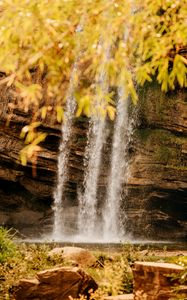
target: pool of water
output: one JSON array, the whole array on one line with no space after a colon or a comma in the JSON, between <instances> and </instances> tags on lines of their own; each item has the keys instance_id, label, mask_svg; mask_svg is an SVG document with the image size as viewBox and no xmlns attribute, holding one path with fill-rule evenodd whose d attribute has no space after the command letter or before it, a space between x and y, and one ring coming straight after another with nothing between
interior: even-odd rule
<instances>
[{"instance_id":1,"label":"pool of water","mask_svg":"<svg viewBox=\"0 0 187 300\"><path fill-rule=\"evenodd\" d=\"M36 239L20 239L20 238L15 241L18 243L35 244L42 245L40 244L45 244L51 246L51 248L56 247L63 247L68 246L86 248L86 249L102 251L117 252L123 251L124 249L130 247L128 246L133 245L135 248L143 250L149 248L151 251L151 249L158 250L165 250L169 251L176 250L186 250L187 252L187 243L185 242L180 242L158 241L149 241L151 240L143 241L137 240L131 241L127 241L118 243L106 242L108 243L96 242L79 242L57 241L59 242L46 240Z\"/></svg>"},{"instance_id":2,"label":"pool of water","mask_svg":"<svg viewBox=\"0 0 187 300\"><path fill-rule=\"evenodd\" d=\"M82 235L76 235L60 236L55 238L55 240L51 234L38 233L38 235L36 238L36 231L25 230L22 234L18 234L16 239L15 239L17 243L40 244L47 244L52 246L50 247L54 247L72 246L81 247L89 249L116 251L121 251L124 247L128 247L129 245L133 245L138 248L140 247L142 250L148 248L161 250L165 249L170 250L187 250L187 241L180 242L165 240L158 241L145 239L135 239L131 236L127 235L121 239L117 238L117 239L112 238L109 236L105 239L94 236L90 238L86 238Z\"/></svg>"}]
</instances>

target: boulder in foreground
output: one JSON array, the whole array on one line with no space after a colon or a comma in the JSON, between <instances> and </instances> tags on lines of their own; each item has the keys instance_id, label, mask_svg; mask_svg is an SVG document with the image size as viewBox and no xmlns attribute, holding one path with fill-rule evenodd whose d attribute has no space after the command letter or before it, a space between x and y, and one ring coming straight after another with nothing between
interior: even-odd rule
<instances>
[{"instance_id":1,"label":"boulder in foreground","mask_svg":"<svg viewBox=\"0 0 187 300\"><path fill-rule=\"evenodd\" d=\"M50 269L37 273L37 278L32 280L25 280L27 279L20 280L19 284L14 296L16 300L62 300L69 300L71 296L73 298L77 298L81 295L86 296L89 300L90 291L95 291L98 287L94 279L79 268L62 267L60 268Z\"/></svg>"}]
</instances>

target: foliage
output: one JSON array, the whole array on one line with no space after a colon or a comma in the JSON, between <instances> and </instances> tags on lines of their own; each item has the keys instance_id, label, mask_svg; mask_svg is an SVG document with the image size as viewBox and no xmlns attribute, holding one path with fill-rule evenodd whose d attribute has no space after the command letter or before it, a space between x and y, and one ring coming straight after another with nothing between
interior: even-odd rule
<instances>
[{"instance_id":1,"label":"foliage","mask_svg":"<svg viewBox=\"0 0 187 300\"><path fill-rule=\"evenodd\" d=\"M131 293L132 291L132 271L128 263L124 257L122 256L116 256L112 261L108 260L106 260L102 268L96 270L98 279L97 281L100 283L100 290L101 290L103 294L107 295L114 296L125 293Z\"/></svg>"},{"instance_id":2,"label":"foliage","mask_svg":"<svg viewBox=\"0 0 187 300\"><path fill-rule=\"evenodd\" d=\"M18 282L22 278L33 278L38 271L54 267L64 266L66 265L70 266L70 261L63 260L61 256L49 256L50 247L46 245L25 244L21 244L17 245L17 255L9 258L3 265L0 265L0 277L1 283L0 293L7 299L12 299L12 294ZM115 253L95 252L97 259L97 263L93 266L86 269L87 272L99 283L99 290L93 294L93 299L98 300L107 295L115 295L126 292L127 293L132 291L132 273L128 259L139 259L141 260L147 258L148 260L148 256L142 256L134 247L126 246L121 253Z\"/></svg>"},{"instance_id":3,"label":"foliage","mask_svg":"<svg viewBox=\"0 0 187 300\"><path fill-rule=\"evenodd\" d=\"M99 300L106 296L116 296L121 294L125 294L132 293L133 289L133 276L131 267L135 261L158 260L158 257L150 257L149 250L141 251L141 248L128 244L124 244L118 253L109 254L103 253L97 253L97 259L98 265L94 266L95 267L87 270L95 279L99 284L99 289L94 293L93 298L95 300Z\"/></svg>"},{"instance_id":4,"label":"foliage","mask_svg":"<svg viewBox=\"0 0 187 300\"><path fill-rule=\"evenodd\" d=\"M65 119L64 111L67 98L76 99L77 105L76 115L98 113L104 116L108 115L113 120L115 116L115 103L113 95L108 92L108 86L120 86L124 88L127 95L131 95L132 99L136 103L137 97L134 85L134 80L143 85L147 81L151 81L154 76L160 84L163 91L174 88L178 85L182 87L187 87L187 61L184 50L187 46L187 28L186 24L187 6L187 0L167 0L133 0L100 0L94 1L88 0L76 1L56 0L52 3L48 0L0 0L0 58L1 72L6 73L0 83L12 88L15 100L11 108L20 107L26 111L32 111L32 123L39 120L44 122L49 114L55 114L59 123ZM31 127L27 127L27 141L32 148L27 147L21 161L25 164L26 159L32 158L39 142L45 140L45 135L34 136Z\"/></svg>"},{"instance_id":5,"label":"foliage","mask_svg":"<svg viewBox=\"0 0 187 300\"><path fill-rule=\"evenodd\" d=\"M33 277L37 272L42 270L51 268L54 266L63 266L64 262L62 258L57 255L50 257L48 253L50 249L47 245L38 245L32 244L28 245L21 243L23 244L17 245L17 251L16 255L12 255L10 258L6 257L4 264L0 265L0 279L1 283L0 288L0 295L3 295L5 297L2 299L12 299L12 295L14 291L19 280L23 278Z\"/></svg>"},{"instance_id":6,"label":"foliage","mask_svg":"<svg viewBox=\"0 0 187 300\"><path fill-rule=\"evenodd\" d=\"M181 283L186 283L187 279L187 256L183 256L185 257L180 257L182 258L178 259L178 263L184 268L184 270L181 275Z\"/></svg>"},{"instance_id":7,"label":"foliage","mask_svg":"<svg viewBox=\"0 0 187 300\"><path fill-rule=\"evenodd\" d=\"M139 247L126 244L117 252L93 252L97 259L96 264L84 270L89 273L96 281L99 285L99 289L91 296L91 299L98 300L110 295L114 296L125 293L131 293L132 291L133 280L131 266L136 261L149 261L172 262L179 263L186 266L186 257L179 258L177 251L173 256L167 257L167 251L157 251L146 249L143 250ZM17 245L17 251L15 256L7 257L3 264L0 264L0 279L1 283L0 288L0 295L3 295L4 299L13 299L12 295L20 278L33 278L38 271L50 268L64 266L74 266L74 263L68 260L62 259L61 255L52 256L48 254L52 247L47 245L24 244L22 243Z\"/></svg>"},{"instance_id":8,"label":"foliage","mask_svg":"<svg viewBox=\"0 0 187 300\"><path fill-rule=\"evenodd\" d=\"M176 277L176 275L172 278L175 282L177 280L179 284L178 286L174 288L175 296L176 294L176 299L186 300L186 292L183 291L182 287L186 285L187 281L187 256L183 256L178 258L174 261L178 264L183 267L183 271L178 274Z\"/></svg>"},{"instance_id":9,"label":"foliage","mask_svg":"<svg viewBox=\"0 0 187 300\"><path fill-rule=\"evenodd\" d=\"M134 28L138 40L134 42L137 47L134 48L139 61L139 67L137 64L137 81L143 85L146 80L151 81L152 76L156 75L158 81L161 85L162 91L168 91L168 89L174 89L177 83L182 87L187 87L187 67L186 69L187 60L185 57L186 44L187 30L185 22L187 11L186 1L143 1L141 10L135 18Z\"/></svg>"},{"instance_id":10,"label":"foliage","mask_svg":"<svg viewBox=\"0 0 187 300\"><path fill-rule=\"evenodd\" d=\"M5 228L1 227L0 228L0 264L6 263L4 262L10 257L14 256L16 253L16 247L12 240L13 236L13 233L12 235L11 230L6 230Z\"/></svg>"}]
</instances>

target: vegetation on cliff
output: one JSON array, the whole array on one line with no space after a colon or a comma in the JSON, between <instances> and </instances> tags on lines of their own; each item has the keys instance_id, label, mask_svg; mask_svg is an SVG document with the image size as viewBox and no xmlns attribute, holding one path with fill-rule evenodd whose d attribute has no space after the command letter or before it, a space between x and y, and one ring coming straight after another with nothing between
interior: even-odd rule
<instances>
[{"instance_id":1,"label":"vegetation on cliff","mask_svg":"<svg viewBox=\"0 0 187 300\"><path fill-rule=\"evenodd\" d=\"M187 28L185 19L187 14L187 1L157 0L150 1L130 0L67 1L55 0L52 4L47 0L38 1L34 0L2 0L0 4L0 42L1 84L5 84L9 87L13 87L12 91L15 101L9 105L10 116L14 109L20 107L26 111L32 110L32 124L23 129L22 135L30 145L27 149L27 157L22 155L22 162L26 164L26 158L31 157L39 149L38 145L47 135L39 133L36 130L48 115L54 115L58 122L64 121L64 111L69 89L73 89L77 104L76 116L83 114L88 116L95 111L104 116L108 114L112 120L115 116L115 104L112 93L105 94L102 89L100 80L104 73L107 74L107 79L110 86L125 86L126 93L136 102L137 98L134 82L142 85L147 81L151 81L153 77L159 82L163 91L173 89L177 86L187 87L187 61L185 52L187 45Z\"/></svg>"}]
</instances>

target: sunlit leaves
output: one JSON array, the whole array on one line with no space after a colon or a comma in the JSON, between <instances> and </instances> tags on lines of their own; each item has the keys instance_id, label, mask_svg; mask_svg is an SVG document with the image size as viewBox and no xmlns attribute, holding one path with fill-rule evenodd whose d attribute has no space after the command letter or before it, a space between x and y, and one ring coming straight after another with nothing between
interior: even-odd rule
<instances>
[{"instance_id":1,"label":"sunlit leaves","mask_svg":"<svg viewBox=\"0 0 187 300\"><path fill-rule=\"evenodd\" d=\"M64 111L62 106L56 106L56 113L57 113L56 117L58 122L61 123L63 121L64 117Z\"/></svg>"},{"instance_id":2,"label":"sunlit leaves","mask_svg":"<svg viewBox=\"0 0 187 300\"><path fill-rule=\"evenodd\" d=\"M46 106L43 106L41 109L41 118L44 120L46 117L48 109Z\"/></svg>"},{"instance_id":3,"label":"sunlit leaves","mask_svg":"<svg viewBox=\"0 0 187 300\"><path fill-rule=\"evenodd\" d=\"M177 79L181 87L183 87L187 86L187 59L186 59L182 56L178 54L177 54L174 59L173 64L173 69L170 75L170 86L173 87L174 87L174 82L175 78Z\"/></svg>"},{"instance_id":4,"label":"sunlit leaves","mask_svg":"<svg viewBox=\"0 0 187 300\"><path fill-rule=\"evenodd\" d=\"M25 138L25 136L31 132L34 132L36 128L40 126L42 124L39 122L34 122L30 125L24 126L22 129L20 136L21 138Z\"/></svg>"},{"instance_id":5,"label":"sunlit leaves","mask_svg":"<svg viewBox=\"0 0 187 300\"><path fill-rule=\"evenodd\" d=\"M136 0L132 2L119 0L113 1L100 0L98 1L53 1L53 5L49 5L49 1L28 1L4 0L2 6L0 25L1 46L0 59L2 63L1 68L8 72L19 71L19 77L24 76L28 68L38 64L42 73L46 64L50 76L48 76L49 85L63 79L68 79L70 75L72 65L76 58L77 41L81 44L83 62L87 59L91 59L91 63L84 71L89 77L89 70L97 76L96 71L100 65L103 53L106 49L105 44L115 46L108 68L112 84L116 84L115 79L119 70L116 66L128 58L127 47L129 47L128 43L124 44L125 31L130 30L130 44L134 47L130 50L139 57L141 62L140 67L149 60L150 66L150 71L140 79L141 84L144 80L150 80L149 74L152 74L152 70L159 59L170 56L171 52L177 45L181 47L186 45L186 0L182 1L151 1L147 0L143 1ZM77 35L76 28L82 23L82 29ZM137 75L137 80L141 77Z\"/></svg>"},{"instance_id":6,"label":"sunlit leaves","mask_svg":"<svg viewBox=\"0 0 187 300\"><path fill-rule=\"evenodd\" d=\"M186 86L186 62L182 59L176 63L175 55L180 55L180 48L186 46L187 32L185 21L186 13L186 0L181 5L181 1L151 1L147 0L143 1L136 0L132 2L119 0L113 1L100 0L96 1L64 1L56 0L49 6L49 1L28 1L4 0L2 6L0 25L0 42L1 46L0 57L2 71L9 73L14 72L14 79L10 84L17 80L17 85L21 84L20 93L26 105L32 104L37 105L43 96L43 87L29 88L29 84L33 84L33 77L30 73L31 68L39 67L41 75L45 72L46 86L48 97L58 99L56 106L61 106L64 102L62 90L68 87L64 84L70 79L72 69L81 48L81 65L84 77L97 81L107 47L110 48L111 54L105 64L105 69L108 73L110 86L116 86L119 82L120 72L125 72L127 80L123 81L126 86L126 92L136 98L133 86L126 81L131 81L134 74L138 83L143 84L147 81L151 81L152 76L157 74L157 78L163 90L175 87L177 80L180 86ZM87 85L88 89L89 101L95 101L95 92L90 93L91 89ZM83 86L84 92L80 98L85 97L85 85L79 78L79 94ZM131 73L132 66L136 72ZM180 68L180 74L176 75ZM60 90L62 97L60 101ZM166 58L167 62L163 62Z\"/></svg>"},{"instance_id":7,"label":"sunlit leaves","mask_svg":"<svg viewBox=\"0 0 187 300\"><path fill-rule=\"evenodd\" d=\"M107 113L110 119L113 120L115 119L115 116L116 110L113 106L109 105L108 104L106 108L107 112Z\"/></svg>"},{"instance_id":8,"label":"sunlit leaves","mask_svg":"<svg viewBox=\"0 0 187 300\"><path fill-rule=\"evenodd\" d=\"M136 66L136 76L138 83L143 84L147 81L151 81L152 76L156 75L158 81L161 85L162 91L168 91L169 89L173 89L178 85L182 87L187 87L187 78L186 74L187 70L187 63L184 50L186 49L187 45L187 1L159 1L155 0L151 1L147 0L143 1L136 0L138 12L134 14L132 22L133 26L132 34L134 35L131 39L131 46L133 50L132 57ZM142 9L138 9L139 6Z\"/></svg>"},{"instance_id":9,"label":"sunlit leaves","mask_svg":"<svg viewBox=\"0 0 187 300\"><path fill-rule=\"evenodd\" d=\"M81 96L77 94L76 97L78 103L78 107L76 113L76 117L78 117L82 114L85 114L86 116L90 116L90 106L91 104L89 95L86 95L82 97L79 97Z\"/></svg>"},{"instance_id":10,"label":"sunlit leaves","mask_svg":"<svg viewBox=\"0 0 187 300\"><path fill-rule=\"evenodd\" d=\"M39 104L39 102L42 98L42 88L40 84L31 84L27 86L26 86L19 82L16 82L15 85L17 88L21 97L23 98L24 102L24 107L26 111L28 110L29 106L29 105L33 104L36 106L40 105Z\"/></svg>"},{"instance_id":11,"label":"sunlit leaves","mask_svg":"<svg viewBox=\"0 0 187 300\"><path fill-rule=\"evenodd\" d=\"M158 70L158 75L157 77L158 81L161 85L163 91L167 91L168 89L168 79L169 75L168 72L169 64L169 60L167 59L163 59L159 61Z\"/></svg>"},{"instance_id":12,"label":"sunlit leaves","mask_svg":"<svg viewBox=\"0 0 187 300\"><path fill-rule=\"evenodd\" d=\"M39 144L44 141L47 135L45 132L41 132L37 131L37 128L42 124L39 122L34 122L30 125L24 126L21 132L20 137L23 139L25 139L25 144L28 144L21 150L20 155L21 164L25 166L27 163L27 161L31 161L33 164L33 170L34 174L32 175L36 175L35 172L35 166L37 158L38 152L42 151L41 150L41 146L40 148Z\"/></svg>"},{"instance_id":13,"label":"sunlit leaves","mask_svg":"<svg viewBox=\"0 0 187 300\"><path fill-rule=\"evenodd\" d=\"M177 86L187 87L187 61L185 51L187 47L187 0L166 1L162 0L94 0L70 1L56 0L52 1L44 0L5 0L1 3L0 14L0 71L5 72L7 76L1 80L0 84L6 84L13 87L17 100L17 105L26 111L30 111L44 122L50 113L54 112L57 122L63 122L67 96L71 84L74 88L77 105L76 116L83 114L89 117L92 113L99 113L104 117L108 116L113 120L115 116L115 96L107 94L106 88L101 87L101 77L107 75L107 85L111 88L123 87L126 93L126 97L130 96L134 103L138 102L134 81L141 85L156 79L164 92ZM36 137L36 129L29 128L29 132L25 133L26 141L32 143ZM72 75L76 64L77 69L76 74Z\"/></svg>"}]
</instances>

